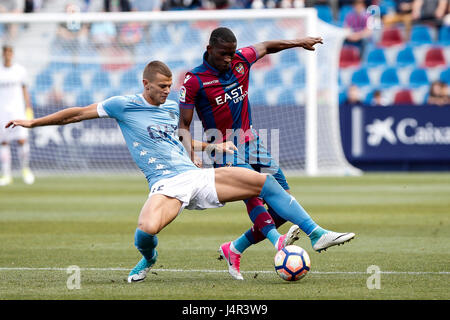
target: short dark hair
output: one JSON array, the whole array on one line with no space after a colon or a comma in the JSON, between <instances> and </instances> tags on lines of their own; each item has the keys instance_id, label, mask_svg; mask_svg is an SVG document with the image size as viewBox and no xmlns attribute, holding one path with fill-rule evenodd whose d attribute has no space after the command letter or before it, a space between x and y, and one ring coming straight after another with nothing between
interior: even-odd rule
<instances>
[{"instance_id":1,"label":"short dark hair","mask_svg":"<svg viewBox=\"0 0 450 320\"><path fill-rule=\"evenodd\" d=\"M213 30L210 36L209 43L210 46L214 46L218 44L220 42L232 43L232 42L236 43L238 41L237 40L233 32L229 29L225 27L220 27Z\"/></svg>"},{"instance_id":2,"label":"short dark hair","mask_svg":"<svg viewBox=\"0 0 450 320\"><path fill-rule=\"evenodd\" d=\"M12 45L6 44L5 43L2 47L2 52L3 52L9 49L12 50L13 50L13 49Z\"/></svg>"},{"instance_id":3,"label":"short dark hair","mask_svg":"<svg viewBox=\"0 0 450 320\"><path fill-rule=\"evenodd\" d=\"M172 77L172 73L169 67L164 63L160 61L155 60L148 63L145 68L143 72L143 78L149 80L149 81L153 81L157 73L159 73L163 75L168 77Z\"/></svg>"}]
</instances>

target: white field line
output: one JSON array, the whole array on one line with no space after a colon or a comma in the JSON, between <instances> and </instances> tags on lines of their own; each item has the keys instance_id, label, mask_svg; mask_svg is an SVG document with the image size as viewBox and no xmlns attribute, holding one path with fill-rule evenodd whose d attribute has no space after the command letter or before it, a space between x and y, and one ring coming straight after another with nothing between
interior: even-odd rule
<instances>
[{"instance_id":1,"label":"white field line","mask_svg":"<svg viewBox=\"0 0 450 320\"><path fill-rule=\"evenodd\" d=\"M405 275L450 275L450 271L426 272L428 271L380 271L380 274ZM151 271L156 272L174 272L197 273L227 273L227 270L199 269L151 269ZM24 267L0 267L0 271L66 271L68 268L48 267L36 268ZM359 271L311 271L311 273L316 274L354 274L358 275L363 274L368 274L367 272ZM127 272L131 269L125 268L80 268L80 271L125 271ZM261 270L256 270L252 271L241 271L241 273L253 274L256 273L272 273L275 271Z\"/></svg>"}]
</instances>

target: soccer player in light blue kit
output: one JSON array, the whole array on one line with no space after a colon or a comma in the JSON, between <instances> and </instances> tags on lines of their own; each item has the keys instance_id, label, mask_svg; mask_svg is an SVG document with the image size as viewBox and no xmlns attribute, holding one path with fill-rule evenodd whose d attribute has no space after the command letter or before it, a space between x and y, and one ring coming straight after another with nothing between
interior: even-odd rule
<instances>
[{"instance_id":1,"label":"soccer player in light blue kit","mask_svg":"<svg viewBox=\"0 0 450 320\"><path fill-rule=\"evenodd\" d=\"M50 125L62 125L102 117L110 117L117 120L131 155L148 180L150 191L149 196L140 213L135 234L135 245L143 257L129 273L128 282L142 281L156 261L158 254L156 249L158 242L157 234L166 226L176 218L183 209L201 209L221 207L224 203L259 196L275 209L285 219L295 224L307 223L314 227L315 223L292 196L285 192L272 176L259 173L245 168L231 167L212 169L201 169L194 165L179 139L177 132L179 117L178 104L167 99L172 83L172 75L170 70L163 62L153 61L146 66L143 73L144 90L142 94L112 97L102 102L83 107L68 108L46 116L32 120L10 120L5 128L19 126L28 128ZM342 233L337 239L326 237L319 239L326 246L342 243L354 237L354 233ZM233 150L235 145L225 143L213 146L219 151L225 152ZM207 144L193 141L194 149L206 148Z\"/></svg>"}]
</instances>

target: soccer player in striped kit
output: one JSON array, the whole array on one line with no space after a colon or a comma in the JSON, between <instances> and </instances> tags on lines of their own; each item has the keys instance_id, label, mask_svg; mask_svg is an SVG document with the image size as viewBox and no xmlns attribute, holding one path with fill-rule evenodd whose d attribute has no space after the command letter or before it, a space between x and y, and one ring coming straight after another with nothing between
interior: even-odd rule
<instances>
[{"instance_id":1,"label":"soccer player in striped kit","mask_svg":"<svg viewBox=\"0 0 450 320\"><path fill-rule=\"evenodd\" d=\"M254 45L238 49L236 37L229 28L219 27L212 31L202 64L186 73L184 83L180 90L179 102L180 108L180 137L192 160L195 161L193 149L191 147L191 136L189 130L195 109L201 121L209 142L216 143L227 141L233 141L239 150L232 156L211 152L215 167L233 165L271 174L285 190L289 192L289 187L283 172L262 143L256 131L252 128L250 104L248 98L249 76L251 66L265 55L291 48L298 47L313 51L316 44L323 43L320 37L307 37L302 39L265 41ZM297 240L300 229L310 237L313 249L319 252L331 246L350 240L355 235L337 233L326 230L315 224L293 225L286 234L282 235L276 229L287 221L280 217L270 206L266 209L262 200L257 197L244 200L250 218L254 225L240 237L234 241L222 244L218 250L227 262L230 274L236 279L243 280L240 270L240 258L244 250L266 238L279 250ZM303 210L304 217L310 218L308 214Z\"/></svg>"},{"instance_id":2,"label":"soccer player in striped kit","mask_svg":"<svg viewBox=\"0 0 450 320\"><path fill-rule=\"evenodd\" d=\"M158 233L174 220L184 209L197 210L222 207L225 203L259 196L278 211L283 218L295 224L302 225L317 226L309 216L304 214L302 208L295 199L282 188L272 175L261 174L247 168L231 167L201 169L194 165L178 137L179 109L177 102L167 99L172 85L172 72L162 61L152 61L145 67L142 80L143 92L138 94L111 97L101 102L82 107L66 108L43 117L31 120L21 119L10 120L4 127L12 129L16 127L32 128L40 126L63 125L96 118L112 118L116 120L121 130L130 154L147 179L150 193L140 212L134 238L136 247L142 255L141 259L129 273L128 278L129 283L143 281L157 260ZM214 146L214 150L228 151L230 143L225 142ZM353 233L340 234L339 244L355 236ZM194 145L202 150L207 144L194 142ZM325 238L324 244L329 246L334 240Z\"/></svg>"}]
</instances>

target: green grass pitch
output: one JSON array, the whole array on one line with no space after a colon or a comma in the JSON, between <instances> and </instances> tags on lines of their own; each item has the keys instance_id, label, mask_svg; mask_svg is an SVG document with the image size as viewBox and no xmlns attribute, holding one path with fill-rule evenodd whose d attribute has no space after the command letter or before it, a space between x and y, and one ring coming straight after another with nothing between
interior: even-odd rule
<instances>
[{"instance_id":1,"label":"green grass pitch","mask_svg":"<svg viewBox=\"0 0 450 320\"><path fill-rule=\"evenodd\" d=\"M153 271L144 282L133 284L126 283L127 272L141 258L133 243L138 214L148 194L146 182L142 176L87 177L77 176L53 177L38 177L35 185L27 186L17 178L11 186L0 188L0 299L157 299L172 300L185 299L270 300L393 299L450 299L450 174L434 174L369 174L359 177L288 177L289 182L294 196L321 226L337 231L357 233L356 239L342 246L332 248L322 253L313 252L309 241L304 234L296 244L307 250L312 261L312 270L305 278L297 282L285 282L278 277L273 268L274 249L267 240L248 249L243 256L241 267L245 281L235 281L227 274L225 262L218 260L217 246L240 235L251 226L243 202L228 203L224 208L201 211L185 211L171 224L159 234L159 258ZM80 289L69 289L67 267L76 265L80 268ZM378 283L366 269L375 264L381 272ZM285 233L291 224L286 224L280 230Z\"/></svg>"}]
</instances>

